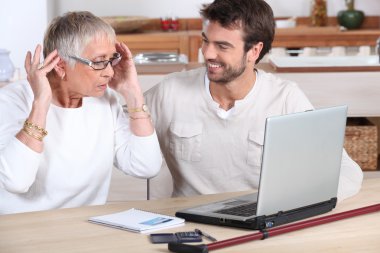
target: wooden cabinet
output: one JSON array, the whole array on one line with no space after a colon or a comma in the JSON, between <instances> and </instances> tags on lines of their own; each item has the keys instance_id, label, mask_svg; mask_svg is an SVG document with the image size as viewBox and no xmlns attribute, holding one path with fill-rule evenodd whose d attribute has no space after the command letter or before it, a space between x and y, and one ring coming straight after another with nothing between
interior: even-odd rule
<instances>
[{"instance_id":1,"label":"wooden cabinet","mask_svg":"<svg viewBox=\"0 0 380 253\"><path fill-rule=\"evenodd\" d=\"M190 62L197 61L198 57L198 50L201 44L201 40L200 31L181 31L177 32L148 32L132 34L120 34L116 36L118 40L127 44L133 54L144 52L174 52L180 54L184 54L188 56Z\"/></svg>"},{"instance_id":2,"label":"wooden cabinet","mask_svg":"<svg viewBox=\"0 0 380 253\"><path fill-rule=\"evenodd\" d=\"M292 28L286 28L276 29L276 34L272 47L297 47L301 48L306 47L322 47L345 46L375 46L377 38L380 38L380 29L365 29L341 31L338 26L315 27L305 26L299 26Z\"/></svg>"}]
</instances>

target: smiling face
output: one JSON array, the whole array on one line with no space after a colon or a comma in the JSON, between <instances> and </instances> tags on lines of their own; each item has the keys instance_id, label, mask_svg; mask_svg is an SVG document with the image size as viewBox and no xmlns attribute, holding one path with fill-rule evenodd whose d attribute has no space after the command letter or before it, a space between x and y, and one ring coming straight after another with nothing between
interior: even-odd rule
<instances>
[{"instance_id":1,"label":"smiling face","mask_svg":"<svg viewBox=\"0 0 380 253\"><path fill-rule=\"evenodd\" d=\"M70 97L74 97L78 98L85 97L99 97L103 95L108 85L114 74L113 67L109 63L106 68L102 70L95 70L91 67L78 61L73 68L66 65L66 81L63 82L64 87L65 86ZM100 61L108 60L113 57L113 56L116 51L115 44L105 36L98 36L88 43L79 57L95 62Z\"/></svg>"},{"instance_id":2,"label":"smiling face","mask_svg":"<svg viewBox=\"0 0 380 253\"><path fill-rule=\"evenodd\" d=\"M207 69L207 74L210 81L217 83L225 84L233 81L245 75L253 72L254 61L252 61L252 49L244 53L244 45L242 29L234 28L228 29L223 27L217 22L210 22L207 26L205 31L202 34L203 40L202 47L202 51L205 61Z\"/></svg>"}]
</instances>

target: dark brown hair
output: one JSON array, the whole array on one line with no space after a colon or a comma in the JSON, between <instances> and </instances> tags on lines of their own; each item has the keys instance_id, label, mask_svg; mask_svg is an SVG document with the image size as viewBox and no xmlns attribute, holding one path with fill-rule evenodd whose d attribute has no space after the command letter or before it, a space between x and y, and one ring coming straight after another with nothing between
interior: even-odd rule
<instances>
[{"instance_id":1,"label":"dark brown hair","mask_svg":"<svg viewBox=\"0 0 380 253\"><path fill-rule=\"evenodd\" d=\"M229 28L242 28L243 30L244 51L246 52L250 50L252 46L260 42L263 42L263 48L256 62L257 64L271 48L275 32L275 23L272 8L263 0L215 0L213 3L204 5L200 12L201 16L205 19L214 22L218 22L222 27Z\"/></svg>"}]
</instances>

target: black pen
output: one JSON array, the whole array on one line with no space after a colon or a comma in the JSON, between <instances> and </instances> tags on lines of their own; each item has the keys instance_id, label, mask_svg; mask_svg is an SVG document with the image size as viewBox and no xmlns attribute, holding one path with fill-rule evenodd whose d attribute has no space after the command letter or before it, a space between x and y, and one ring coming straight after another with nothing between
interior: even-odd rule
<instances>
[{"instance_id":1,"label":"black pen","mask_svg":"<svg viewBox=\"0 0 380 253\"><path fill-rule=\"evenodd\" d=\"M203 236L213 242L217 241L217 239L206 233L201 231L202 230L196 229L195 228L195 232L198 233L198 234Z\"/></svg>"}]
</instances>

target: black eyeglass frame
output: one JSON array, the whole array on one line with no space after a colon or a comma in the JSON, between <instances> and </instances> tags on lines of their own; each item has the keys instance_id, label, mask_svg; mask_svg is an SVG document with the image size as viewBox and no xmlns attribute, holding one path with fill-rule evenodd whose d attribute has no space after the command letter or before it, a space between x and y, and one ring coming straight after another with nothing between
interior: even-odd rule
<instances>
[{"instance_id":1,"label":"black eyeglass frame","mask_svg":"<svg viewBox=\"0 0 380 253\"><path fill-rule=\"evenodd\" d=\"M82 63L89 66L95 70L103 70L109 65L107 64L111 64L112 67L118 64L120 61L122 57L120 53L114 53L114 56L108 60L101 61L97 61L95 62L81 57L75 56L69 56L69 57ZM95 66L99 66L99 65L97 65L101 63L104 65L101 68ZM118 60L115 62L113 61Z\"/></svg>"}]
</instances>

